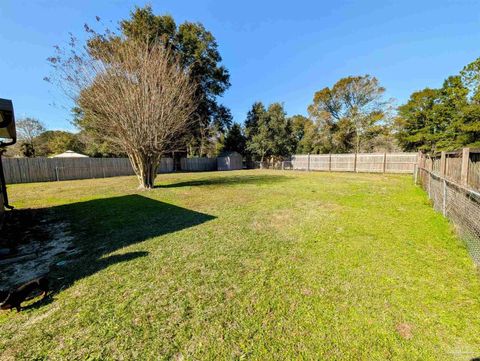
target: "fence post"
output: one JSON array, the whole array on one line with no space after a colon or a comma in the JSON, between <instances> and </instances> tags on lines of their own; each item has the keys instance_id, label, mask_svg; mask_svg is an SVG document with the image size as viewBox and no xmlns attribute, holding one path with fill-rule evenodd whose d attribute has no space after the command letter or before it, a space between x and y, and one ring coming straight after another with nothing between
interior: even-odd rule
<instances>
[{"instance_id":1,"label":"fence post","mask_svg":"<svg viewBox=\"0 0 480 361\"><path fill-rule=\"evenodd\" d=\"M444 151L441 152L440 167L440 174L443 178L445 176L446 172L446 152Z\"/></svg>"},{"instance_id":2,"label":"fence post","mask_svg":"<svg viewBox=\"0 0 480 361\"><path fill-rule=\"evenodd\" d=\"M55 166L56 181L59 181L59 179L58 166Z\"/></svg>"},{"instance_id":3,"label":"fence post","mask_svg":"<svg viewBox=\"0 0 480 361\"><path fill-rule=\"evenodd\" d=\"M464 186L468 186L468 180L469 164L470 152L470 148L463 148L462 155L461 179L461 184Z\"/></svg>"},{"instance_id":4,"label":"fence post","mask_svg":"<svg viewBox=\"0 0 480 361\"><path fill-rule=\"evenodd\" d=\"M333 154L329 153L329 170L328 168L329 172L331 172L332 159L332 155Z\"/></svg>"},{"instance_id":5,"label":"fence post","mask_svg":"<svg viewBox=\"0 0 480 361\"><path fill-rule=\"evenodd\" d=\"M310 171L310 153L308 153L307 158L307 171Z\"/></svg>"},{"instance_id":6,"label":"fence post","mask_svg":"<svg viewBox=\"0 0 480 361\"><path fill-rule=\"evenodd\" d=\"M419 168L417 164L414 164L414 184L417 185L418 183L418 174Z\"/></svg>"},{"instance_id":7,"label":"fence post","mask_svg":"<svg viewBox=\"0 0 480 361\"><path fill-rule=\"evenodd\" d=\"M354 163L354 172L357 172L357 152L355 152Z\"/></svg>"},{"instance_id":8,"label":"fence post","mask_svg":"<svg viewBox=\"0 0 480 361\"><path fill-rule=\"evenodd\" d=\"M388 153L384 152L383 163L383 173L387 172L386 171L386 164L387 154Z\"/></svg>"},{"instance_id":9,"label":"fence post","mask_svg":"<svg viewBox=\"0 0 480 361\"><path fill-rule=\"evenodd\" d=\"M424 152L423 154L420 150L419 153L417 157L418 157L418 166L421 168L425 168L425 159Z\"/></svg>"},{"instance_id":10,"label":"fence post","mask_svg":"<svg viewBox=\"0 0 480 361\"><path fill-rule=\"evenodd\" d=\"M446 181L447 180L443 179L443 193L442 212L444 217L446 217L446 213L447 195L447 186Z\"/></svg>"},{"instance_id":11,"label":"fence post","mask_svg":"<svg viewBox=\"0 0 480 361\"><path fill-rule=\"evenodd\" d=\"M431 198L431 181L432 175L431 171L429 171L427 172L428 176L428 194L430 200Z\"/></svg>"}]
</instances>

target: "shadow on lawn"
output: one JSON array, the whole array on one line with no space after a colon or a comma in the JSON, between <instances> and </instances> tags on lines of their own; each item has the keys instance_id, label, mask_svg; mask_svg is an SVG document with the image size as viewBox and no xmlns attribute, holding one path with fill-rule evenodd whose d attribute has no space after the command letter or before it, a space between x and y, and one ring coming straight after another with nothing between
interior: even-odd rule
<instances>
[{"instance_id":1,"label":"shadow on lawn","mask_svg":"<svg viewBox=\"0 0 480 361\"><path fill-rule=\"evenodd\" d=\"M59 223L66 218L70 223L74 237L74 248L80 252L66 257L70 261L60 267L56 266L51 269L49 275L54 293L60 289L66 288L78 280L91 275L114 264L130 261L149 254L144 251L131 252L108 255L127 246L142 242L150 238L168 234L201 224L216 218L212 216L162 202L139 195L129 195L113 198L99 199L50 208L44 211L53 212ZM26 308L38 307L51 301L51 297L32 305Z\"/></svg>"},{"instance_id":2,"label":"shadow on lawn","mask_svg":"<svg viewBox=\"0 0 480 361\"><path fill-rule=\"evenodd\" d=\"M245 184L269 184L288 180L288 176L278 175L251 175L247 176L243 175L237 176L211 177L188 181L179 182L170 184L166 184L156 185L155 188L175 188L184 187L201 186L222 185Z\"/></svg>"}]
</instances>

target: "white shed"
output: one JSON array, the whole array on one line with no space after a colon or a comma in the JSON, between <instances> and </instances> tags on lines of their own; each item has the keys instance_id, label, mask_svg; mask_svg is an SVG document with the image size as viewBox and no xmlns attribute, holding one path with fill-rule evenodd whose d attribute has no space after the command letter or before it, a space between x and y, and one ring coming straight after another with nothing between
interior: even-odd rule
<instances>
[{"instance_id":1,"label":"white shed","mask_svg":"<svg viewBox=\"0 0 480 361\"><path fill-rule=\"evenodd\" d=\"M243 168L243 158L241 154L237 152L233 151L231 152L222 152L217 158L217 170L221 171L230 170L239 170Z\"/></svg>"}]
</instances>

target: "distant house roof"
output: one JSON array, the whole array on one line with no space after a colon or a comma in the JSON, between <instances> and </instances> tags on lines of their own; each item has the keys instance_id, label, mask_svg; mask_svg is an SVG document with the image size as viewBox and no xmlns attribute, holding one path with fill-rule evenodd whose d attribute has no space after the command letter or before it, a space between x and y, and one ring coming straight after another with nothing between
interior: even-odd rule
<instances>
[{"instance_id":1,"label":"distant house roof","mask_svg":"<svg viewBox=\"0 0 480 361\"><path fill-rule=\"evenodd\" d=\"M88 158L88 156L83 154L77 153L73 151L69 150L66 151L66 152L56 155L52 156L52 158Z\"/></svg>"}]
</instances>

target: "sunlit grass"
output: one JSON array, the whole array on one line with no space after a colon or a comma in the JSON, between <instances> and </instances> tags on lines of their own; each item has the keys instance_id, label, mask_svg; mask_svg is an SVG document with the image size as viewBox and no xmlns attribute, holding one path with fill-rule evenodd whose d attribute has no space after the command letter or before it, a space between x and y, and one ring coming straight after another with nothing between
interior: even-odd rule
<instances>
[{"instance_id":1,"label":"sunlit grass","mask_svg":"<svg viewBox=\"0 0 480 361\"><path fill-rule=\"evenodd\" d=\"M0 359L39 359L205 359L292 360L296 359L377 360L467 360L480 356L480 282L474 266L462 242L456 237L450 224L432 209L423 191L413 185L411 176L364 174L240 171L236 172L160 175L157 180L159 187L149 192L135 192L136 180L132 177L9 186L11 203L19 207L38 207L70 221L76 244L82 252L68 268L51 273L61 289L51 302L18 314L5 312L0 315Z\"/></svg>"}]
</instances>

